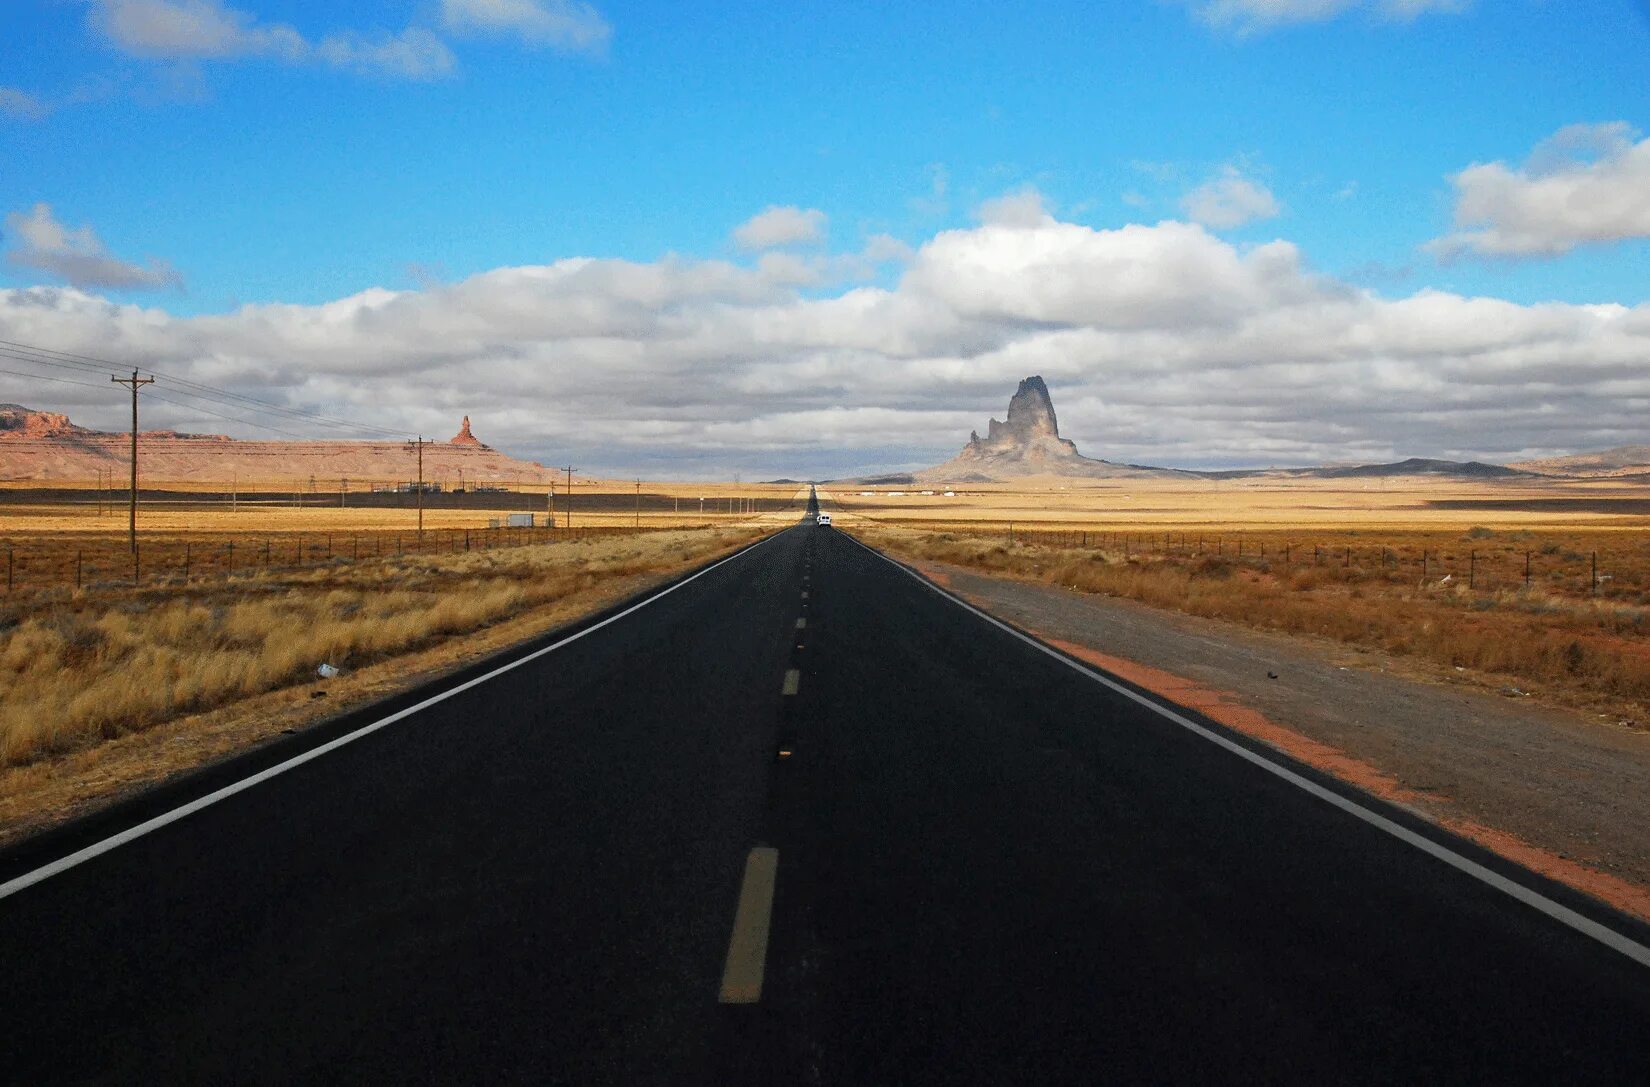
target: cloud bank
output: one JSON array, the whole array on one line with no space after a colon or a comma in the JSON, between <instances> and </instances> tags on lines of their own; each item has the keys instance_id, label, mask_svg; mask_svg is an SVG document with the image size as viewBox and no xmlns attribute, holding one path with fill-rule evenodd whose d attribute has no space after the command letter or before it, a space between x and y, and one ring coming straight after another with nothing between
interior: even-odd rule
<instances>
[{"instance_id":1,"label":"cloud bank","mask_svg":"<svg viewBox=\"0 0 1650 1087\"><path fill-rule=\"evenodd\" d=\"M1103 231L1037 214L1020 193L1013 213L933 236L911 253L897 282L810 296L759 265L674 258L651 263L581 258L489 271L458 283L408 291L370 290L320 305L263 304L196 318L109 300L85 289L40 287L0 291L0 338L95 355L410 432L440 432L468 412L484 439L514 452L648 474L826 476L851 470L930 463L951 454L1027 373L1044 374L1058 402L1064 430L1090 455L1185 466L1293 464L1425 455L1498 457L1644 441L1650 400L1650 305L1514 304L1429 290L1393 300L1314 273L1289 241L1238 248L1194 223L1171 221ZM95 423L118 426L118 406L103 393L0 378L0 399L51 403ZM213 430L227 424L156 403L154 424Z\"/></svg>"},{"instance_id":2,"label":"cloud bank","mask_svg":"<svg viewBox=\"0 0 1650 1087\"><path fill-rule=\"evenodd\" d=\"M1640 139L1629 124L1621 122L1570 125L1538 145L1520 168L1509 168L1503 161L1471 166L1450 178L1456 193L1454 216L1458 231L1429 243L1431 251L1445 258L1469 254L1499 257L1557 256L1583 245L1650 237L1650 138Z\"/></svg>"}]
</instances>

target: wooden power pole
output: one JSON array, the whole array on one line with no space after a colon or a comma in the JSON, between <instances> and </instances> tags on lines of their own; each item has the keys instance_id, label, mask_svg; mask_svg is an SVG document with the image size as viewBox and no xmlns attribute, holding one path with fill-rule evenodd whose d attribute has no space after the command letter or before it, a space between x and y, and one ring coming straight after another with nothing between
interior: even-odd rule
<instances>
[{"instance_id":1,"label":"wooden power pole","mask_svg":"<svg viewBox=\"0 0 1650 1087\"><path fill-rule=\"evenodd\" d=\"M130 378L111 377L112 382L129 386L132 398L132 422L130 452L129 538L129 550L135 554L137 550L136 535L136 519L138 499L138 445L139 391L142 386L155 383L155 378L140 378L138 371L134 368Z\"/></svg>"},{"instance_id":2,"label":"wooden power pole","mask_svg":"<svg viewBox=\"0 0 1650 1087\"><path fill-rule=\"evenodd\" d=\"M417 480L415 488L418 522L418 533L421 541L423 532L424 508L424 482L422 450L425 445L434 444L433 440L424 440L420 434L414 441L408 443L409 448L416 450L417 458Z\"/></svg>"},{"instance_id":3,"label":"wooden power pole","mask_svg":"<svg viewBox=\"0 0 1650 1087\"><path fill-rule=\"evenodd\" d=\"M564 466L562 470L566 473L566 488L564 492L564 503L566 507L566 524L569 529L571 528L572 503L571 500L571 476L577 469L572 466Z\"/></svg>"}]
</instances>

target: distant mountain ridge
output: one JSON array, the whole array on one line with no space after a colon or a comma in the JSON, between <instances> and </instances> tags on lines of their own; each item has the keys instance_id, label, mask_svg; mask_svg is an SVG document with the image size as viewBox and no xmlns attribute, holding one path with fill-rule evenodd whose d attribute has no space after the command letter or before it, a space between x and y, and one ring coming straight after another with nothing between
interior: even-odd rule
<instances>
[{"instance_id":1,"label":"distant mountain ridge","mask_svg":"<svg viewBox=\"0 0 1650 1087\"><path fill-rule=\"evenodd\" d=\"M417 478L417 457L407 441L245 441L218 434L185 434L165 429L139 433L140 467L145 482L292 480L338 481L342 479L408 481ZM0 404L0 481L90 481L107 472L119 477L129 465L130 433L98 431L76 425L64 414L38 411L17 404ZM537 463L513 458L475 439L466 417L453 441L426 444L423 454L425 480L444 484L520 482L549 482L553 472Z\"/></svg>"},{"instance_id":2,"label":"distant mountain ridge","mask_svg":"<svg viewBox=\"0 0 1650 1087\"><path fill-rule=\"evenodd\" d=\"M1570 475L1612 477L1627 475L1641 475L1650 473L1650 445L1626 445L1595 452L1587 452L1561 457L1537 459L1513 463L1510 467L1527 471L1551 475Z\"/></svg>"}]
</instances>

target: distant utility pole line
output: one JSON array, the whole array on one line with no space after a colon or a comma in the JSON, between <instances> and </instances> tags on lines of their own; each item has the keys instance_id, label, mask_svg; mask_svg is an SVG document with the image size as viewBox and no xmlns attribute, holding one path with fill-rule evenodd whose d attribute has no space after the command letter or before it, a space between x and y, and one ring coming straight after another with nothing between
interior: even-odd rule
<instances>
[{"instance_id":1,"label":"distant utility pole line","mask_svg":"<svg viewBox=\"0 0 1650 1087\"><path fill-rule=\"evenodd\" d=\"M635 527L639 532L640 522L640 485L641 481L638 478L635 482L636 495L635 504Z\"/></svg>"},{"instance_id":2,"label":"distant utility pole line","mask_svg":"<svg viewBox=\"0 0 1650 1087\"><path fill-rule=\"evenodd\" d=\"M129 538L129 550L135 554L137 550L136 535L136 521L138 498L138 482L139 476L138 463L139 391L142 386L155 383L155 377L140 378L138 370L134 369L130 378L111 377L111 382L129 386L132 398L132 422L130 452Z\"/></svg>"},{"instance_id":3,"label":"distant utility pole line","mask_svg":"<svg viewBox=\"0 0 1650 1087\"><path fill-rule=\"evenodd\" d=\"M415 486L416 501L418 516L418 532L421 540L424 529L424 505L423 501L424 489L423 458L423 447L435 443L431 440L424 440L420 434L414 441L408 442L408 448L416 450L417 458L417 471L418 477Z\"/></svg>"}]
</instances>

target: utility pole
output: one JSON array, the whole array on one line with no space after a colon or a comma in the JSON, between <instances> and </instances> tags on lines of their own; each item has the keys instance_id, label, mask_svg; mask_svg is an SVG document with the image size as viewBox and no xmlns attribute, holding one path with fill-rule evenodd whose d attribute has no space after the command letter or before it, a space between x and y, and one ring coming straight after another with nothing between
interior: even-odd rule
<instances>
[{"instance_id":1,"label":"utility pole","mask_svg":"<svg viewBox=\"0 0 1650 1087\"><path fill-rule=\"evenodd\" d=\"M639 532L640 522L640 481L638 478L635 482L636 497L635 500L635 527Z\"/></svg>"},{"instance_id":2,"label":"utility pole","mask_svg":"<svg viewBox=\"0 0 1650 1087\"><path fill-rule=\"evenodd\" d=\"M132 397L132 423L130 453L129 548L135 555L137 550L136 535L136 520L138 497L138 396L141 386L156 383L153 377L142 379L135 368L130 378L111 377L111 382L129 386Z\"/></svg>"},{"instance_id":3,"label":"utility pole","mask_svg":"<svg viewBox=\"0 0 1650 1087\"><path fill-rule=\"evenodd\" d=\"M571 528L572 505L571 498L571 477L576 468L572 466L565 466L561 469L566 473L566 489L564 493L566 500L566 523L568 528Z\"/></svg>"},{"instance_id":4,"label":"utility pole","mask_svg":"<svg viewBox=\"0 0 1650 1087\"><path fill-rule=\"evenodd\" d=\"M423 509L424 483L422 451L424 446L436 443L423 439L420 434L414 441L408 443L409 447L416 450L418 479L415 485L416 502L418 515L418 532L421 541L423 530Z\"/></svg>"}]
</instances>

